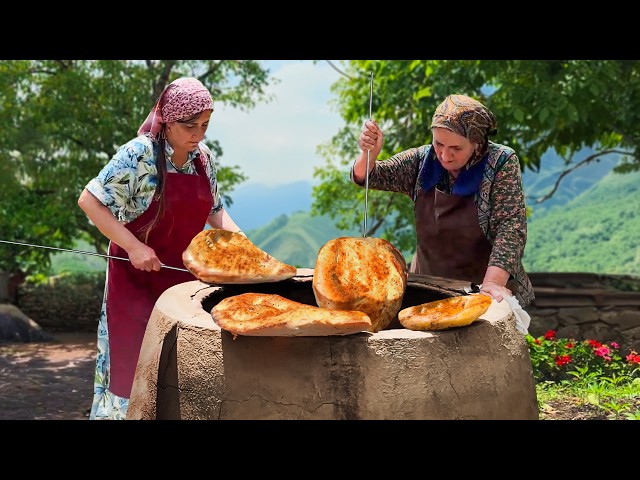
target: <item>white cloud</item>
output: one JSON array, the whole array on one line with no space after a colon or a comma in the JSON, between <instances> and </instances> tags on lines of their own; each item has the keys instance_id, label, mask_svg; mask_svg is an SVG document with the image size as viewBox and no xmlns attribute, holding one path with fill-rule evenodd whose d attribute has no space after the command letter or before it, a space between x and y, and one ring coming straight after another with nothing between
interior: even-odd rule
<instances>
[{"instance_id":1,"label":"white cloud","mask_svg":"<svg viewBox=\"0 0 640 480\"><path fill-rule=\"evenodd\" d=\"M270 70L272 76L280 79L279 83L270 85L266 90L275 97L271 102L259 105L247 112L218 103L207 135L219 140L224 152L219 164L229 166L238 165L249 178L246 183L259 183L271 186L276 186L301 180L313 181L313 168L324 164L324 160L316 153L317 146L327 142L335 135L344 123L339 114L330 107L330 86L341 76L325 61L294 60L290 61L263 61L263 65Z\"/></svg>"}]
</instances>

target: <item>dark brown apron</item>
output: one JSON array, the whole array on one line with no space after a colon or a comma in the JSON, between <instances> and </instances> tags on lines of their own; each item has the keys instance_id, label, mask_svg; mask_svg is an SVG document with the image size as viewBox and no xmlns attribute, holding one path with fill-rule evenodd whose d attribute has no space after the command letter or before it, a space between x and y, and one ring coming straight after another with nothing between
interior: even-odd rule
<instances>
[{"instance_id":1,"label":"dark brown apron","mask_svg":"<svg viewBox=\"0 0 640 480\"><path fill-rule=\"evenodd\" d=\"M134 268L130 262L110 259L108 267L107 299L106 303L110 364L109 390L120 397L129 398L140 348L151 312L159 296L167 289L175 285L196 279L189 273L163 268L159 271L148 272ZM154 249L161 262L167 266L183 267L182 254L196 234L203 230L213 202L209 181L199 157L194 160L198 175L167 173L164 195L165 209L163 216L149 234L147 245ZM147 210L125 227L139 238L145 226L154 219L158 208L158 201L154 199ZM108 255L129 258L125 250L111 241Z\"/></svg>"},{"instance_id":2,"label":"dark brown apron","mask_svg":"<svg viewBox=\"0 0 640 480\"><path fill-rule=\"evenodd\" d=\"M414 205L417 237L417 250L412 262L410 271L415 273L438 276L480 284L485 276L492 247L480 227L473 195L464 197L447 194L433 188L427 192L421 191Z\"/></svg>"}]
</instances>

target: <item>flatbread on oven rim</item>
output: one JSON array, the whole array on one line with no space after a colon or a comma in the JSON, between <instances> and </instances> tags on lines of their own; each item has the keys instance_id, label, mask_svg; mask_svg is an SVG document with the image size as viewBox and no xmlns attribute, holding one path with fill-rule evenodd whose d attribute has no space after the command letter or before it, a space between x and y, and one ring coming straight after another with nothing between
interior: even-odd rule
<instances>
[{"instance_id":1,"label":"flatbread on oven rim","mask_svg":"<svg viewBox=\"0 0 640 480\"><path fill-rule=\"evenodd\" d=\"M403 327L411 330L426 331L434 331L470 325L487 311L492 302L492 296L481 293L450 297L405 308L398 313L398 319Z\"/></svg>"}]
</instances>

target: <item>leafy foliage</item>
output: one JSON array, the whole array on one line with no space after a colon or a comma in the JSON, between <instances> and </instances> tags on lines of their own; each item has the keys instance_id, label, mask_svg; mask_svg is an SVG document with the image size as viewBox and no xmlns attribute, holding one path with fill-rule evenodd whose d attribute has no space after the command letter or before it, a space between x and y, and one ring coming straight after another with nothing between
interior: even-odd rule
<instances>
[{"instance_id":1,"label":"leafy foliage","mask_svg":"<svg viewBox=\"0 0 640 480\"><path fill-rule=\"evenodd\" d=\"M142 61L120 60L2 60L0 66L0 159L0 238L56 247L68 248L78 238L88 241L100 254L105 252L108 241L87 219L77 205L77 198L88 181L98 173L120 145L132 138L165 86L178 76L197 76L211 91L215 101L246 109L253 107L259 101L270 100L264 91L269 74L255 61L217 60L152 60ZM30 273L47 272L50 266L50 250L3 246L0 250L0 270L13 271L22 268ZM219 176L226 202L230 205L233 187L246 179L237 166L221 166ZM224 152L216 140L208 144L219 159Z\"/></svg>"}]
</instances>

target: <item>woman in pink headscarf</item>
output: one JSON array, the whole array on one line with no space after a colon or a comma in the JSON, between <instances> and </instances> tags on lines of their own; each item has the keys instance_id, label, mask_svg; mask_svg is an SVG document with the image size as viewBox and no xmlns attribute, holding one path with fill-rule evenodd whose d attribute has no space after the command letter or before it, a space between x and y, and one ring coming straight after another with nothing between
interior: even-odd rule
<instances>
[{"instance_id":1,"label":"woman in pink headscarf","mask_svg":"<svg viewBox=\"0 0 640 480\"><path fill-rule=\"evenodd\" d=\"M79 197L78 204L99 230L110 240L109 256L129 258L130 262L109 258L104 298L98 330L98 348L91 419L125 419L139 352L146 326L155 302L166 289L179 283L195 280L191 273L160 267L164 265L182 268L182 254L194 236L207 225L239 233L239 228L224 209L218 192L216 168L210 151L203 141L213 110L213 100L207 88L198 79L187 77L177 79L168 85L138 131L138 136L120 147L109 162L96 177L89 182Z\"/></svg>"}]
</instances>

